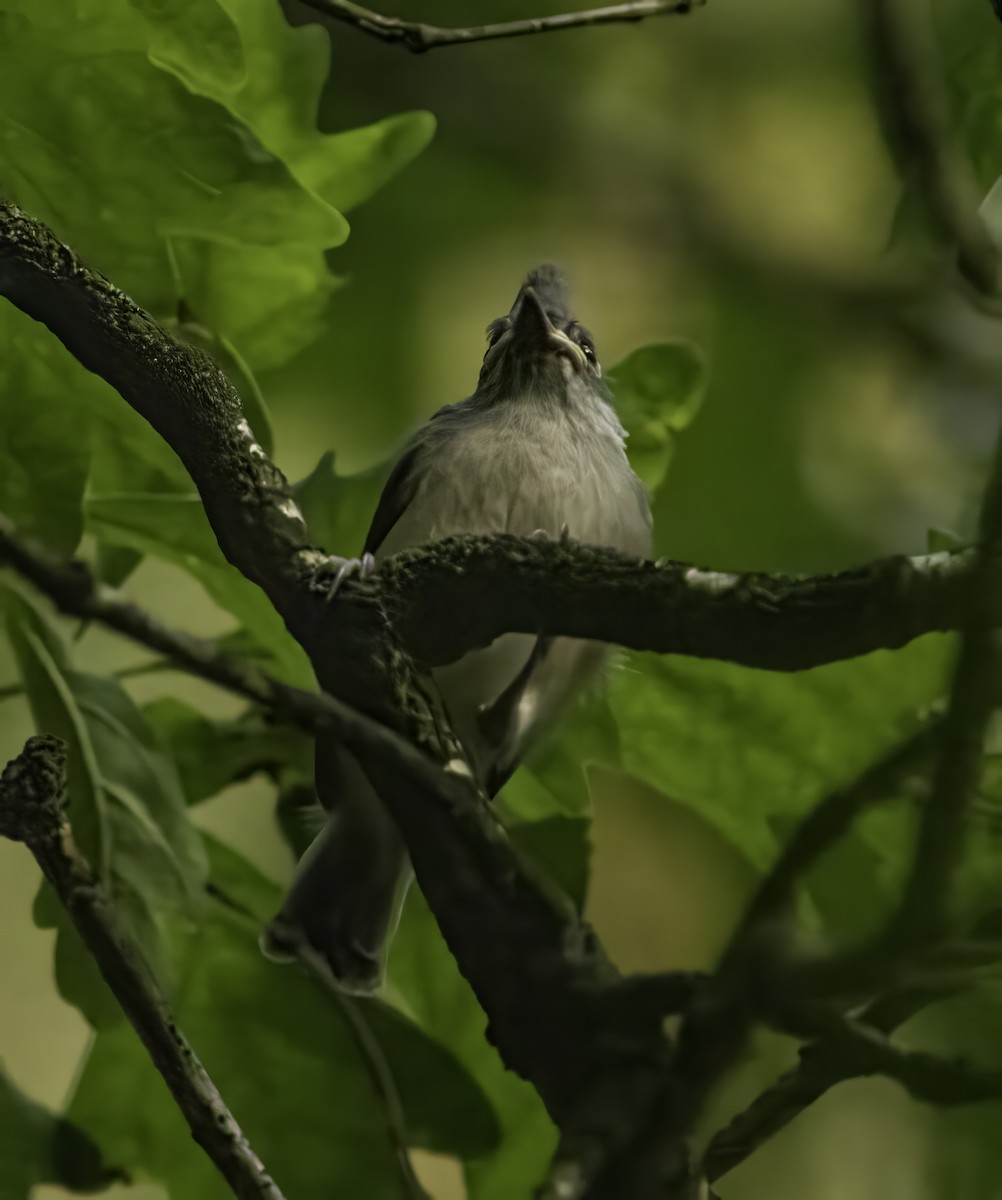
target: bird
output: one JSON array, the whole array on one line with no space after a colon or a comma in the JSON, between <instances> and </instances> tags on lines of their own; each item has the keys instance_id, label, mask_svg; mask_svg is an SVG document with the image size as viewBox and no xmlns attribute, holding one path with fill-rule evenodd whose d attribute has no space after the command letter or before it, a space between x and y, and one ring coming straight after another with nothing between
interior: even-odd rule
<instances>
[{"instance_id":1,"label":"bird","mask_svg":"<svg viewBox=\"0 0 1002 1200\"><path fill-rule=\"evenodd\" d=\"M557 267L545 263L528 273L509 312L487 325L487 347L475 392L465 400L439 409L411 439L385 482L360 559L339 559L332 590L353 574L366 575L394 553L453 535L505 533L613 547L628 555L648 559L653 548L650 497L628 462L625 432L616 414L591 335L571 312L566 278ZM363 995L378 991L384 975L387 943L395 928L411 874L405 847L390 815L351 753L331 739L318 739L315 764L317 793L328 806L323 826L303 856L283 906L262 937L262 947L271 958L291 958L304 942L322 957L342 991ZM433 681L476 784L493 798L532 747L551 730L571 702L600 675L609 655L604 644L572 638L510 633L432 672Z\"/></svg>"}]
</instances>

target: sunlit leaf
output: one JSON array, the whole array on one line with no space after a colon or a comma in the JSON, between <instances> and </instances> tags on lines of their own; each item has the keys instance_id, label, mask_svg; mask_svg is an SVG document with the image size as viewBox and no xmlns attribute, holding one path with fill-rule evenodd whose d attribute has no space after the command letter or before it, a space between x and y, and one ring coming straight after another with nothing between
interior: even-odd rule
<instances>
[{"instance_id":1,"label":"sunlit leaf","mask_svg":"<svg viewBox=\"0 0 1002 1200\"><path fill-rule=\"evenodd\" d=\"M655 491L663 481L671 458L674 434L685 429L695 417L701 404L706 384L706 364L698 348L692 342L679 341L646 346L635 351L608 372L608 379L620 418L629 436L627 447L632 467L651 492Z\"/></svg>"}]
</instances>

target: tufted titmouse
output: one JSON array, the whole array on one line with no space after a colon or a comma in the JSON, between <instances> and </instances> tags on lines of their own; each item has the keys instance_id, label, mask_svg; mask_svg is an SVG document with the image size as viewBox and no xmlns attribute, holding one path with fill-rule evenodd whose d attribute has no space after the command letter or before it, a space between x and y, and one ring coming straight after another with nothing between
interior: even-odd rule
<instances>
[{"instance_id":1,"label":"tufted titmouse","mask_svg":"<svg viewBox=\"0 0 1002 1200\"><path fill-rule=\"evenodd\" d=\"M488 325L488 348L474 395L440 410L414 436L386 482L362 554L351 568L369 570L379 558L452 534L506 532L521 535L567 536L647 558L651 550L651 517L647 493L626 460L624 432L611 405L590 335L570 314L564 280L552 265L531 271L509 314ZM316 747L317 791L331 805L323 828L302 859L288 897L264 938L265 951L277 956L303 938L326 959L344 990L369 993L381 983L384 945L396 921L410 874L405 848L391 818L356 761L343 747L329 742ZM514 770L531 742L548 729L572 697L600 670L606 653L601 643L509 633L432 674L477 782L493 796Z\"/></svg>"}]
</instances>

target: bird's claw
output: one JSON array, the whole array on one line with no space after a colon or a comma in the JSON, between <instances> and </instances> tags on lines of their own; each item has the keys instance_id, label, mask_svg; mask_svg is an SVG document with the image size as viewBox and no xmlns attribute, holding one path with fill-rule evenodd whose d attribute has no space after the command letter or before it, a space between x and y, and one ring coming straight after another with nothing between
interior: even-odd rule
<instances>
[{"instance_id":1,"label":"bird's claw","mask_svg":"<svg viewBox=\"0 0 1002 1200\"><path fill-rule=\"evenodd\" d=\"M376 570L377 564L373 554L366 552L359 558L342 558L338 556L328 556L321 569L325 574L332 571L332 577L327 587L326 598L328 602L333 600L345 580L356 578L362 580L366 579Z\"/></svg>"},{"instance_id":2,"label":"bird's claw","mask_svg":"<svg viewBox=\"0 0 1002 1200\"><path fill-rule=\"evenodd\" d=\"M530 534L530 538L545 541L551 541L556 540L561 546L567 546L571 541L568 522L562 524L558 537L554 539L546 529L539 529L535 530Z\"/></svg>"}]
</instances>

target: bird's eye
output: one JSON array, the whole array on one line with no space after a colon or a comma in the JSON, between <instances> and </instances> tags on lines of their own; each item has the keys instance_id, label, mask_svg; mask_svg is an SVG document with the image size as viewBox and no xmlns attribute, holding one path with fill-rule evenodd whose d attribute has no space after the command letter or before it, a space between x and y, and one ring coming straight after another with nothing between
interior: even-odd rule
<instances>
[{"instance_id":1,"label":"bird's eye","mask_svg":"<svg viewBox=\"0 0 1002 1200\"><path fill-rule=\"evenodd\" d=\"M582 351L587 359L593 364L597 361L594 345L588 339L581 339L580 346Z\"/></svg>"}]
</instances>

